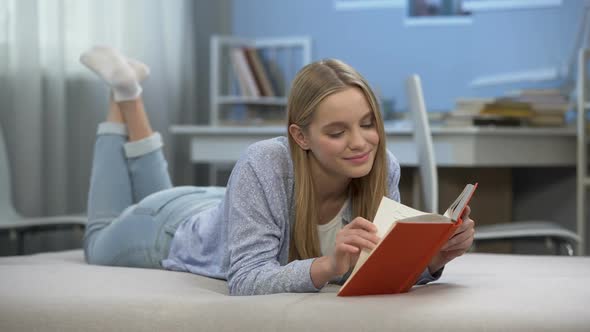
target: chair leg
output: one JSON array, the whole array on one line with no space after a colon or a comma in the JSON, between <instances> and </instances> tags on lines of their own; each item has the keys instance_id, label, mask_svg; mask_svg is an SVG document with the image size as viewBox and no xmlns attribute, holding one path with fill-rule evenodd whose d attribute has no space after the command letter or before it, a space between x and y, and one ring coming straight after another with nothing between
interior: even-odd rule
<instances>
[{"instance_id":1,"label":"chair leg","mask_svg":"<svg viewBox=\"0 0 590 332\"><path fill-rule=\"evenodd\" d=\"M559 249L558 245L557 247L553 238L548 236L549 237L545 237L545 245L548 250L548 252L550 252L554 254L559 254Z\"/></svg>"},{"instance_id":2,"label":"chair leg","mask_svg":"<svg viewBox=\"0 0 590 332\"><path fill-rule=\"evenodd\" d=\"M17 255L24 255L24 251L25 243L24 245L25 239L25 232L23 231L17 231Z\"/></svg>"},{"instance_id":3,"label":"chair leg","mask_svg":"<svg viewBox=\"0 0 590 332\"><path fill-rule=\"evenodd\" d=\"M561 245L561 249L562 249L560 253L564 253L568 256L574 256L574 248L571 243L564 241Z\"/></svg>"}]
</instances>

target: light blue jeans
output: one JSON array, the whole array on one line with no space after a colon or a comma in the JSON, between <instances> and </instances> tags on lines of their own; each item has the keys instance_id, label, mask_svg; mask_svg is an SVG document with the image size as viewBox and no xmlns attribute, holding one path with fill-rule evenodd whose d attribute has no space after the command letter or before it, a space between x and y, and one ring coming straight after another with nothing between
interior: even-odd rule
<instances>
[{"instance_id":1,"label":"light blue jeans","mask_svg":"<svg viewBox=\"0 0 590 332\"><path fill-rule=\"evenodd\" d=\"M156 133L146 139L128 143L125 125L110 123L103 123L99 125L95 146L88 199L88 221L84 238L84 249L86 261L91 264L151 268L162 268L161 261L167 257L173 236L180 223L198 211L204 206L211 206L212 200L220 200L223 196L223 188L207 187L172 187L166 161L162 152L162 141L160 135Z\"/></svg>"}]
</instances>

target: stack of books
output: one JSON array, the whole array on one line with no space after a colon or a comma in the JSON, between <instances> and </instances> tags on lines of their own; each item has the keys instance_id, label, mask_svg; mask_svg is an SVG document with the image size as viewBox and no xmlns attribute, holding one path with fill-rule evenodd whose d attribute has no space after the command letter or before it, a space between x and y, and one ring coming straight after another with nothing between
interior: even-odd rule
<instances>
[{"instance_id":1,"label":"stack of books","mask_svg":"<svg viewBox=\"0 0 590 332\"><path fill-rule=\"evenodd\" d=\"M527 103L530 105L533 111L533 116L528 120L528 124L532 126L564 126L566 123L566 114L570 106L569 99L560 91L556 89L529 89L527 90L521 90L514 93L512 98L517 101Z\"/></svg>"},{"instance_id":2,"label":"stack of books","mask_svg":"<svg viewBox=\"0 0 590 332\"><path fill-rule=\"evenodd\" d=\"M493 99L485 98L465 98L457 99L455 109L447 114L446 121L447 126L470 126L475 125L482 126L486 125L505 126L565 126L565 115L569 108L569 100L559 90L551 89L529 89L516 91L507 96Z\"/></svg>"},{"instance_id":3,"label":"stack of books","mask_svg":"<svg viewBox=\"0 0 590 332\"><path fill-rule=\"evenodd\" d=\"M487 125L510 126L519 126L527 124L529 120L533 117L534 111L529 103L517 101L510 98L499 98L491 102L486 104L480 112L480 116L475 119L474 124L477 125Z\"/></svg>"},{"instance_id":4,"label":"stack of books","mask_svg":"<svg viewBox=\"0 0 590 332\"><path fill-rule=\"evenodd\" d=\"M457 126L461 127L474 125L477 119L481 119L480 112L484 109L485 105L494 101L492 98L460 98L455 101L455 109L446 114L444 121L447 126Z\"/></svg>"}]
</instances>

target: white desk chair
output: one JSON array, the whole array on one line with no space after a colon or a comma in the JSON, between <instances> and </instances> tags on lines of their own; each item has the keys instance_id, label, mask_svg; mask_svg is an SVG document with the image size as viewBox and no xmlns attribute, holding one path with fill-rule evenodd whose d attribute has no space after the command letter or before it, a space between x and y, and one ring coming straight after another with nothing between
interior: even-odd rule
<instances>
[{"instance_id":1,"label":"white desk chair","mask_svg":"<svg viewBox=\"0 0 590 332\"><path fill-rule=\"evenodd\" d=\"M46 229L55 229L65 227L72 227L83 228L86 223L86 217L82 216L64 216L38 217L30 218L21 216L15 209L13 205L11 190L11 175L9 162L5 147L2 129L0 126L0 232L9 232L11 238L17 239L18 254L24 254L24 235L29 232Z\"/></svg>"},{"instance_id":2,"label":"white desk chair","mask_svg":"<svg viewBox=\"0 0 590 332\"><path fill-rule=\"evenodd\" d=\"M414 120L414 138L416 143L422 187L422 195L426 211L438 213L438 178L431 132L424 100L420 78L416 75L411 75L406 82L408 104ZM577 234L553 222L541 221L528 221L480 226L476 226L475 245L485 241L528 239L544 239L546 244L553 247L557 244L558 253L564 253L568 255L573 255L573 251L580 239Z\"/></svg>"}]
</instances>

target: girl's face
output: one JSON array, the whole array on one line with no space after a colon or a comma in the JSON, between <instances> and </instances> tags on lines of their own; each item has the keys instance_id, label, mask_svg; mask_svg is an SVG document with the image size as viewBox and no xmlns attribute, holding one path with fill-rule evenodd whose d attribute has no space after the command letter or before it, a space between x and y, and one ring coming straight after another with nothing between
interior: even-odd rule
<instances>
[{"instance_id":1,"label":"girl's face","mask_svg":"<svg viewBox=\"0 0 590 332\"><path fill-rule=\"evenodd\" d=\"M369 173L374 161L379 140L374 117L371 107L361 89L352 87L326 97L318 106L315 112L311 123L305 136L309 150L313 168L319 168L325 175L343 177L347 179L363 177Z\"/></svg>"}]
</instances>

